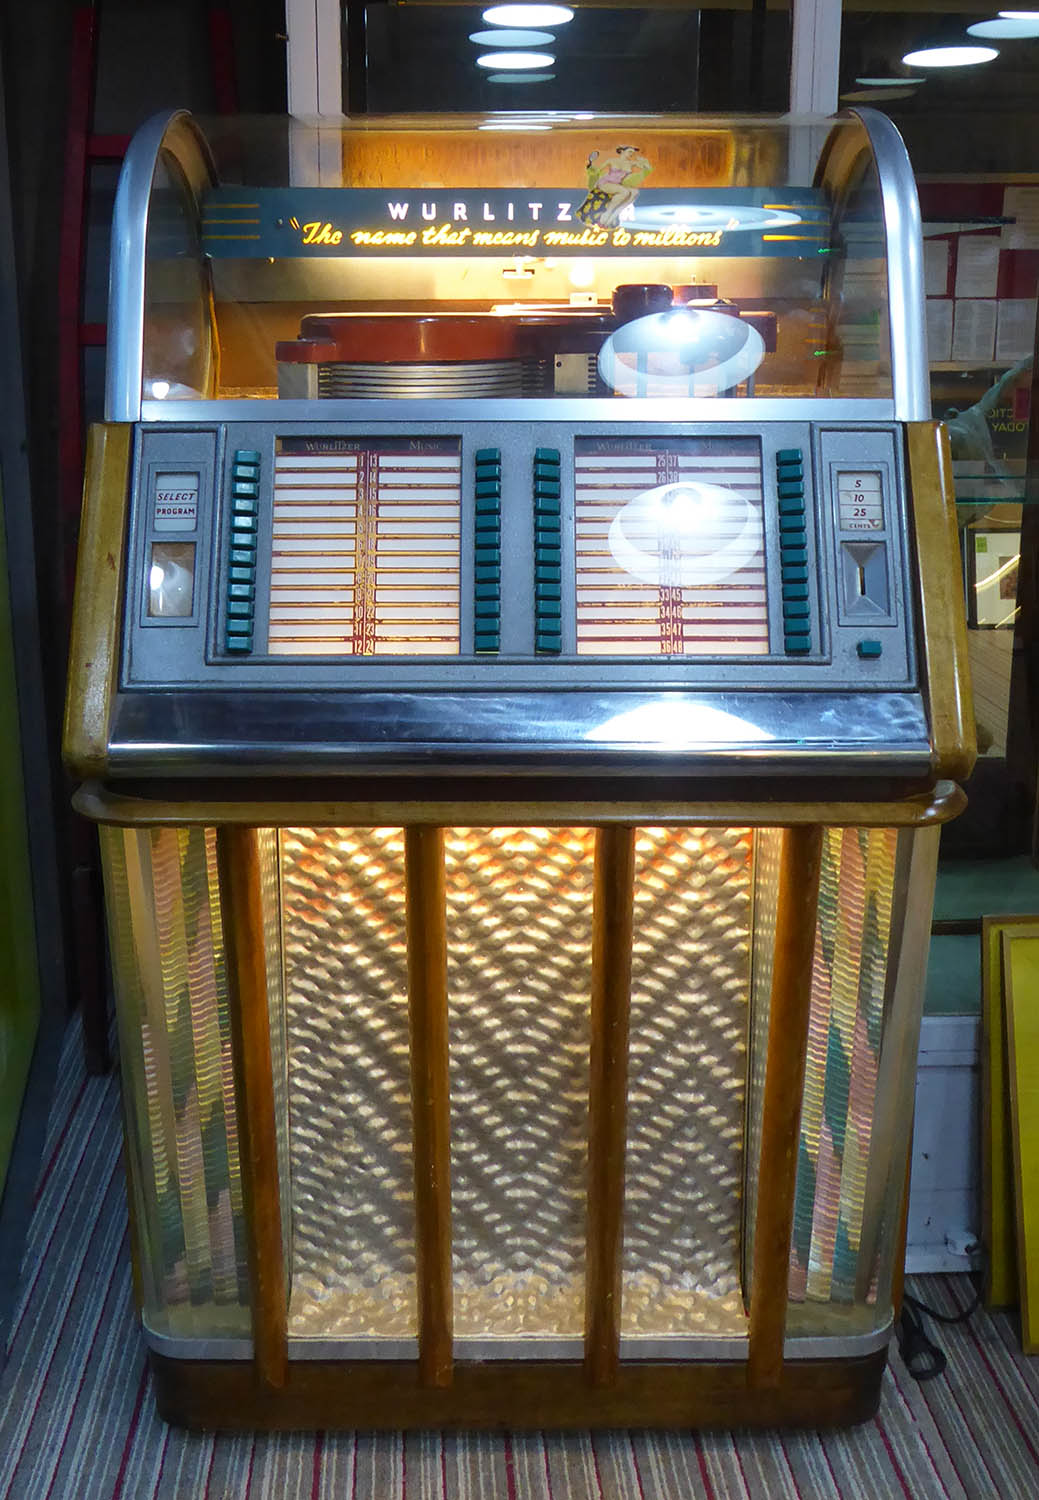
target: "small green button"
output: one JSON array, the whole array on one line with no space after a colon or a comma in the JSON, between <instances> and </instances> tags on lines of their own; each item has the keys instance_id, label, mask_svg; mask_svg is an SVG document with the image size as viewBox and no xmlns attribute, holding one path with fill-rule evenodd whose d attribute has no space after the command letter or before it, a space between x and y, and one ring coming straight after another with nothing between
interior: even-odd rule
<instances>
[{"instance_id":1,"label":"small green button","mask_svg":"<svg viewBox=\"0 0 1039 1500\"><path fill-rule=\"evenodd\" d=\"M782 497L779 501L779 514L784 515L792 515L803 516L805 511L804 497L801 493L794 497Z\"/></svg>"},{"instance_id":2,"label":"small green button","mask_svg":"<svg viewBox=\"0 0 1039 1500\"><path fill-rule=\"evenodd\" d=\"M487 565L500 566L500 547L496 546L492 547L477 546L475 550L475 562L477 567Z\"/></svg>"},{"instance_id":3,"label":"small green button","mask_svg":"<svg viewBox=\"0 0 1039 1500\"><path fill-rule=\"evenodd\" d=\"M557 566L548 566L539 562L535 568L535 583L559 584L561 580L561 569Z\"/></svg>"},{"instance_id":4,"label":"small green button","mask_svg":"<svg viewBox=\"0 0 1039 1500\"><path fill-rule=\"evenodd\" d=\"M534 493L535 501L546 499L559 499L561 495L561 485L559 479L537 478L535 482Z\"/></svg>"},{"instance_id":5,"label":"small green button","mask_svg":"<svg viewBox=\"0 0 1039 1500\"><path fill-rule=\"evenodd\" d=\"M803 516L781 516L779 524L781 533L799 533L803 536L805 529L805 524Z\"/></svg>"},{"instance_id":6,"label":"small green button","mask_svg":"<svg viewBox=\"0 0 1039 1500\"><path fill-rule=\"evenodd\" d=\"M227 604L227 615L229 621L238 619L251 620L254 612L252 603L246 600L232 599Z\"/></svg>"},{"instance_id":7,"label":"small green button","mask_svg":"<svg viewBox=\"0 0 1039 1500\"><path fill-rule=\"evenodd\" d=\"M879 640L865 639L857 642L857 652L860 658L865 659L874 659L879 658L882 654L882 644Z\"/></svg>"},{"instance_id":8,"label":"small green button","mask_svg":"<svg viewBox=\"0 0 1039 1500\"><path fill-rule=\"evenodd\" d=\"M475 529L478 534L489 533L495 538L499 537L501 528L500 511L491 513L477 513L475 520Z\"/></svg>"},{"instance_id":9,"label":"small green button","mask_svg":"<svg viewBox=\"0 0 1039 1500\"><path fill-rule=\"evenodd\" d=\"M536 603L536 615L539 625L542 620L553 620L561 617L561 602L557 600L538 599Z\"/></svg>"},{"instance_id":10,"label":"small green button","mask_svg":"<svg viewBox=\"0 0 1039 1500\"><path fill-rule=\"evenodd\" d=\"M561 583L557 582L537 582L535 589L535 595L538 608L544 601L557 601L561 599Z\"/></svg>"},{"instance_id":11,"label":"small green button","mask_svg":"<svg viewBox=\"0 0 1039 1500\"><path fill-rule=\"evenodd\" d=\"M477 565L475 568L475 579L477 583L500 583L501 570L499 565Z\"/></svg>"},{"instance_id":12,"label":"small green button","mask_svg":"<svg viewBox=\"0 0 1039 1500\"><path fill-rule=\"evenodd\" d=\"M475 454L475 460L478 465L486 463L500 462L501 456L501 452L500 448L488 447L477 450Z\"/></svg>"},{"instance_id":13,"label":"small green button","mask_svg":"<svg viewBox=\"0 0 1039 1500\"><path fill-rule=\"evenodd\" d=\"M562 644L561 633L556 632L539 631L535 637L535 650L542 652L560 653Z\"/></svg>"},{"instance_id":14,"label":"small green button","mask_svg":"<svg viewBox=\"0 0 1039 1500\"><path fill-rule=\"evenodd\" d=\"M233 543L229 556L229 564L249 568L250 576L254 576L256 561L256 539L248 537L233 538Z\"/></svg>"},{"instance_id":15,"label":"small green button","mask_svg":"<svg viewBox=\"0 0 1039 1500\"><path fill-rule=\"evenodd\" d=\"M777 474L780 481L789 480L803 481L803 465L799 458L797 461L784 461L777 463Z\"/></svg>"},{"instance_id":16,"label":"small green button","mask_svg":"<svg viewBox=\"0 0 1039 1500\"><path fill-rule=\"evenodd\" d=\"M807 562L807 552L802 544L804 539L796 535L781 536L782 556L782 564L802 565Z\"/></svg>"},{"instance_id":17,"label":"small green button","mask_svg":"<svg viewBox=\"0 0 1039 1500\"><path fill-rule=\"evenodd\" d=\"M807 634L803 635L786 634L784 640L784 648L787 654L807 654L810 650L810 638Z\"/></svg>"},{"instance_id":18,"label":"small green button","mask_svg":"<svg viewBox=\"0 0 1039 1500\"><path fill-rule=\"evenodd\" d=\"M255 599L255 587L253 583L237 582L231 582L228 592L229 599L234 600L245 600L250 601Z\"/></svg>"},{"instance_id":19,"label":"small green button","mask_svg":"<svg viewBox=\"0 0 1039 1500\"><path fill-rule=\"evenodd\" d=\"M784 584L791 583L808 583L808 572L806 567L798 565L788 566L784 556L782 570L782 580Z\"/></svg>"},{"instance_id":20,"label":"small green button","mask_svg":"<svg viewBox=\"0 0 1039 1500\"><path fill-rule=\"evenodd\" d=\"M478 460L475 466L475 476L478 481L491 480L500 480L501 474L501 462L496 460Z\"/></svg>"},{"instance_id":21,"label":"small green button","mask_svg":"<svg viewBox=\"0 0 1039 1500\"><path fill-rule=\"evenodd\" d=\"M254 515L236 515L232 519L232 540L236 545L240 536L256 533L258 529L258 518Z\"/></svg>"},{"instance_id":22,"label":"small green button","mask_svg":"<svg viewBox=\"0 0 1039 1500\"><path fill-rule=\"evenodd\" d=\"M474 649L478 652L497 652L500 647L500 632L481 632L474 635Z\"/></svg>"},{"instance_id":23,"label":"small green button","mask_svg":"<svg viewBox=\"0 0 1039 1500\"><path fill-rule=\"evenodd\" d=\"M558 496L554 497L538 494L535 498L534 514L539 520L551 517L559 517L561 512L561 501Z\"/></svg>"},{"instance_id":24,"label":"small green button","mask_svg":"<svg viewBox=\"0 0 1039 1500\"><path fill-rule=\"evenodd\" d=\"M478 479L475 486L475 495L478 501L483 498L500 499L500 481L496 479Z\"/></svg>"},{"instance_id":25,"label":"small green button","mask_svg":"<svg viewBox=\"0 0 1039 1500\"><path fill-rule=\"evenodd\" d=\"M236 475L232 484L232 495L236 508L239 501L244 500L258 500L260 489L258 481L240 478Z\"/></svg>"},{"instance_id":26,"label":"small green button","mask_svg":"<svg viewBox=\"0 0 1039 1500\"><path fill-rule=\"evenodd\" d=\"M802 450L795 448L785 448L777 451L776 458L778 464L784 464L794 462L801 462L803 458Z\"/></svg>"},{"instance_id":27,"label":"small green button","mask_svg":"<svg viewBox=\"0 0 1039 1500\"><path fill-rule=\"evenodd\" d=\"M500 600L500 583L496 582L479 582L475 584L474 589L475 599L479 601L484 600Z\"/></svg>"},{"instance_id":28,"label":"small green button","mask_svg":"<svg viewBox=\"0 0 1039 1500\"><path fill-rule=\"evenodd\" d=\"M803 483L799 481L780 481L777 486L777 492L781 501L784 499L796 499L803 498L804 490Z\"/></svg>"},{"instance_id":29,"label":"small green button","mask_svg":"<svg viewBox=\"0 0 1039 1500\"><path fill-rule=\"evenodd\" d=\"M784 601L799 601L808 599L808 590L807 583L799 584L784 582L782 588L782 597Z\"/></svg>"},{"instance_id":30,"label":"small green button","mask_svg":"<svg viewBox=\"0 0 1039 1500\"><path fill-rule=\"evenodd\" d=\"M500 515L501 507L500 495L496 491L493 495L478 496L475 501L475 509L477 514L487 514Z\"/></svg>"},{"instance_id":31,"label":"small green button","mask_svg":"<svg viewBox=\"0 0 1039 1500\"><path fill-rule=\"evenodd\" d=\"M225 642L226 651L230 653L249 653L252 649L252 632L241 635L227 635Z\"/></svg>"},{"instance_id":32,"label":"small green button","mask_svg":"<svg viewBox=\"0 0 1039 1500\"><path fill-rule=\"evenodd\" d=\"M229 570L229 579L232 584L247 584L251 585L255 577L255 571L254 567L232 565ZM247 554L251 560L252 554Z\"/></svg>"},{"instance_id":33,"label":"small green button","mask_svg":"<svg viewBox=\"0 0 1039 1500\"><path fill-rule=\"evenodd\" d=\"M483 619L498 620L500 616L500 604L496 601L486 601L478 599L475 604L475 617L479 620Z\"/></svg>"},{"instance_id":34,"label":"small green button","mask_svg":"<svg viewBox=\"0 0 1039 1500\"><path fill-rule=\"evenodd\" d=\"M534 454L535 464L544 463L558 467L560 463L560 450L548 447L537 447Z\"/></svg>"},{"instance_id":35,"label":"small green button","mask_svg":"<svg viewBox=\"0 0 1039 1500\"><path fill-rule=\"evenodd\" d=\"M561 564L561 550L558 546L554 547L548 546L539 546L536 551L536 563L545 565L553 566L558 570Z\"/></svg>"},{"instance_id":36,"label":"small green button","mask_svg":"<svg viewBox=\"0 0 1039 1500\"><path fill-rule=\"evenodd\" d=\"M535 546L539 551L543 548L558 548L560 544L560 532L558 527L553 530L540 528L535 531Z\"/></svg>"},{"instance_id":37,"label":"small green button","mask_svg":"<svg viewBox=\"0 0 1039 1500\"><path fill-rule=\"evenodd\" d=\"M261 455L258 450L235 450L234 455L234 462L236 466L239 464L259 464Z\"/></svg>"},{"instance_id":38,"label":"small green button","mask_svg":"<svg viewBox=\"0 0 1039 1500\"><path fill-rule=\"evenodd\" d=\"M809 604L805 601L788 600L784 594L783 607L783 616L785 621L792 621L800 619L807 619L809 612Z\"/></svg>"}]
</instances>

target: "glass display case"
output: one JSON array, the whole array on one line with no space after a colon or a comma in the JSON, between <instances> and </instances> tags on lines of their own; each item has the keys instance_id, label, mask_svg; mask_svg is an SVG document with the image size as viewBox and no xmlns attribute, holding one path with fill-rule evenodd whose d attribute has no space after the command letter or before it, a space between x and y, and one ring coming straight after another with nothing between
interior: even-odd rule
<instances>
[{"instance_id":1,"label":"glass display case","mask_svg":"<svg viewBox=\"0 0 1039 1500\"><path fill-rule=\"evenodd\" d=\"M235 120L205 130L183 113L147 125L128 153L115 218L106 422L92 435L66 731L79 808L101 824L127 1104L127 1141L142 1315L163 1413L194 1425L409 1425L850 1422L874 1409L890 1328L920 998L940 823L958 811L974 748L964 713L965 638L946 444L929 416L918 210L905 151L888 121L865 112L830 122L562 116L538 133L509 118L363 121L331 127Z\"/></svg>"}]
</instances>

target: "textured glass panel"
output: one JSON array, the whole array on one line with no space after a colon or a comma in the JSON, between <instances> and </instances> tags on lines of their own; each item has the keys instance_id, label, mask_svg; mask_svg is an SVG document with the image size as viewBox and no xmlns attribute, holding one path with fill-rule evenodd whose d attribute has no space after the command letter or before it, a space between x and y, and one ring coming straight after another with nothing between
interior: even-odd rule
<instances>
[{"instance_id":1,"label":"textured glass panel","mask_svg":"<svg viewBox=\"0 0 1039 1500\"><path fill-rule=\"evenodd\" d=\"M594 833L589 829L453 830L446 839L451 1068L452 1179L455 1331L457 1335L581 1335L584 1315L583 1281L586 1190L590 963Z\"/></svg>"},{"instance_id":2,"label":"textured glass panel","mask_svg":"<svg viewBox=\"0 0 1039 1500\"><path fill-rule=\"evenodd\" d=\"M751 958L751 1012L749 1030L748 1104L746 1127L746 1163L744 1228L742 1254L744 1286L749 1289L757 1208L757 1190L761 1149L761 1113L766 1073L777 902L783 830L768 828L756 830L753 836L753 900Z\"/></svg>"},{"instance_id":3,"label":"textured glass panel","mask_svg":"<svg viewBox=\"0 0 1039 1500\"><path fill-rule=\"evenodd\" d=\"M290 1333L294 1336L414 1336L417 1331L406 955L403 833L399 830L293 830L281 833L285 982L288 1034L293 1233Z\"/></svg>"},{"instance_id":4,"label":"textured glass panel","mask_svg":"<svg viewBox=\"0 0 1039 1500\"><path fill-rule=\"evenodd\" d=\"M283 1240L283 1254L286 1267L291 1267L292 1219L292 1189L289 1132L288 1081L288 1041L284 994L282 943L281 883L278 832L273 829L258 829L257 836L263 920L264 947L277 1143L277 1156Z\"/></svg>"},{"instance_id":5,"label":"textured glass panel","mask_svg":"<svg viewBox=\"0 0 1039 1500\"><path fill-rule=\"evenodd\" d=\"M740 1237L749 973L750 835L746 830L642 829L637 834L626 1173L622 1331L625 1335L746 1333L740 1279Z\"/></svg>"},{"instance_id":6,"label":"textured glass panel","mask_svg":"<svg viewBox=\"0 0 1039 1500\"><path fill-rule=\"evenodd\" d=\"M184 1336L208 1337L249 1334L248 1291L222 935L219 922L213 831L177 828L136 831L101 830L125 1094L131 1186L137 1220L146 1320L155 1331Z\"/></svg>"}]
</instances>

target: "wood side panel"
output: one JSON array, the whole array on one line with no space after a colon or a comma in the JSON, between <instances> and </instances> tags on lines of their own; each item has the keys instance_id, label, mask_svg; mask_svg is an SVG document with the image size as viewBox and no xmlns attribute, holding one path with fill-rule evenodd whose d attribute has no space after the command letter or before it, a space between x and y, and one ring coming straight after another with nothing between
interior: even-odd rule
<instances>
[{"instance_id":1,"label":"wood side panel","mask_svg":"<svg viewBox=\"0 0 1039 1500\"><path fill-rule=\"evenodd\" d=\"M823 829L812 825L784 830L780 864L759 1170L750 1295L748 1385L756 1390L775 1389L784 1375L783 1355L801 1108L803 1094Z\"/></svg>"},{"instance_id":2,"label":"wood side panel","mask_svg":"<svg viewBox=\"0 0 1039 1500\"><path fill-rule=\"evenodd\" d=\"M629 1013L633 930L634 827L616 826L596 830L592 948L585 1338L585 1368L590 1383L599 1387L615 1382L619 1365Z\"/></svg>"},{"instance_id":3,"label":"wood side panel","mask_svg":"<svg viewBox=\"0 0 1039 1500\"><path fill-rule=\"evenodd\" d=\"M933 756L936 775L960 781L968 778L976 757L976 737L969 671L962 569L949 444L944 427L927 421L907 424L906 433L921 617L920 634L929 697Z\"/></svg>"},{"instance_id":4,"label":"wood side panel","mask_svg":"<svg viewBox=\"0 0 1039 1500\"><path fill-rule=\"evenodd\" d=\"M447 1388L452 1381L452 1256L446 918L443 830L436 827L409 827L405 829L407 941L419 1321L419 1373L424 1385Z\"/></svg>"},{"instance_id":5,"label":"wood side panel","mask_svg":"<svg viewBox=\"0 0 1039 1500\"><path fill-rule=\"evenodd\" d=\"M85 778L102 775L106 769L110 718L116 684L122 616L130 458L133 428L122 424L94 424L88 432L82 516L70 643L63 739L63 758L72 775Z\"/></svg>"},{"instance_id":6,"label":"wood side panel","mask_svg":"<svg viewBox=\"0 0 1039 1500\"><path fill-rule=\"evenodd\" d=\"M283 1251L272 1055L270 1041L259 855L255 828L223 827L216 832L219 887L224 931L243 1196L246 1224L254 1350L253 1370L258 1387L273 1392L285 1386L287 1368L287 1279Z\"/></svg>"}]
</instances>

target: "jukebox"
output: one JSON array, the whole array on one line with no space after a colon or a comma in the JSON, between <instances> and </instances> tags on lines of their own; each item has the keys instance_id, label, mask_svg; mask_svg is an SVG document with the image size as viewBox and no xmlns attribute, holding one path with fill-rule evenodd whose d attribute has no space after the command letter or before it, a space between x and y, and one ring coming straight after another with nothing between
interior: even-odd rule
<instances>
[{"instance_id":1,"label":"jukebox","mask_svg":"<svg viewBox=\"0 0 1039 1500\"><path fill-rule=\"evenodd\" d=\"M939 824L958 810L974 750L966 715L961 584L943 435L928 417L918 210L905 150L888 120L864 110L829 122L589 118L371 120L322 128L234 120L207 134L185 113L149 122L132 144L117 193L105 421L91 432L66 728L79 809L100 826L119 1029L137 1297L163 1415L194 1426L589 1426L855 1422L875 1409L889 1336Z\"/></svg>"}]
</instances>

